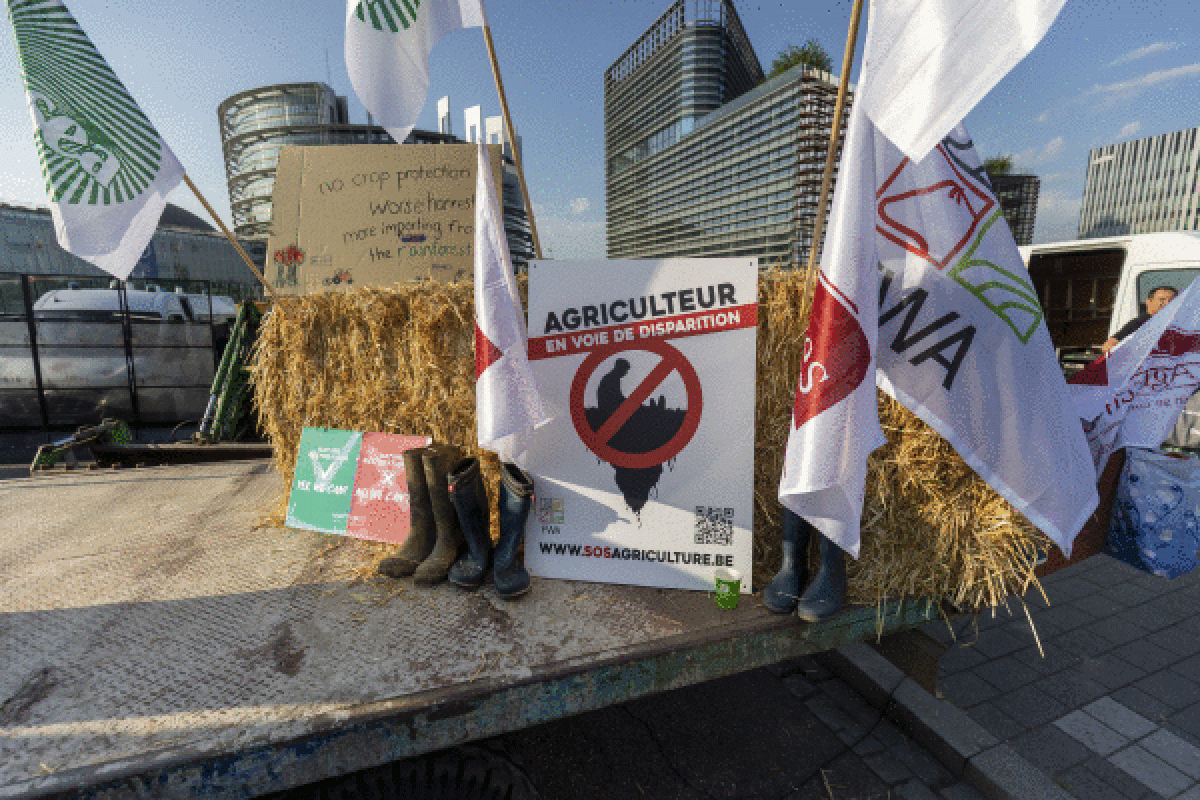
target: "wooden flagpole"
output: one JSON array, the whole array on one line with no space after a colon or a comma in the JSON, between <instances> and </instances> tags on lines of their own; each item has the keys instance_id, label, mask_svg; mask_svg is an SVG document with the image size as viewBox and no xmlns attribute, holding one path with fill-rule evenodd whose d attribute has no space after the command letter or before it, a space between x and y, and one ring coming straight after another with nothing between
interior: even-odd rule
<instances>
[{"instance_id":1,"label":"wooden flagpole","mask_svg":"<svg viewBox=\"0 0 1200 800\"><path fill-rule=\"evenodd\" d=\"M809 249L802 314L802 318L807 316L811 308L817 265L817 256L823 232L833 172L836 164L844 110L863 6L863 0L855 0L844 54L827 155L819 197L817 213Z\"/></svg>"},{"instance_id":2,"label":"wooden flagpole","mask_svg":"<svg viewBox=\"0 0 1200 800\"><path fill-rule=\"evenodd\" d=\"M489 26L485 17L482 28L486 47L498 93L507 137L510 143L525 207L535 254L538 259L542 259L542 252L526 181L511 114L509 109Z\"/></svg>"},{"instance_id":3,"label":"wooden flagpole","mask_svg":"<svg viewBox=\"0 0 1200 800\"><path fill-rule=\"evenodd\" d=\"M185 173L182 179L193 192L224 234L235 248L241 257L252 272L260 281L264 287L274 300L279 301L279 296L270 285L232 234L206 199L187 174Z\"/></svg>"}]
</instances>

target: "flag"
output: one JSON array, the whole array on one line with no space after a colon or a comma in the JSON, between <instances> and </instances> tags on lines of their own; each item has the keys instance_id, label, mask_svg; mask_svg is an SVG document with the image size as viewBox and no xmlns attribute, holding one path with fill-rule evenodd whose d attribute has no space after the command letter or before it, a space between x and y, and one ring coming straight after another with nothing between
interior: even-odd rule
<instances>
[{"instance_id":1,"label":"flag","mask_svg":"<svg viewBox=\"0 0 1200 800\"><path fill-rule=\"evenodd\" d=\"M34 137L46 182L57 239L64 249L122 280L131 273L154 233L169 194L183 178L183 170L175 156L60 0L7 0L34 128Z\"/></svg>"},{"instance_id":2,"label":"flag","mask_svg":"<svg viewBox=\"0 0 1200 800\"><path fill-rule=\"evenodd\" d=\"M503 224L503 219L486 146L480 142L478 154L474 242L474 270L476 407L478 440L481 447L496 452L503 461L521 463L524 449L523 435L550 420L533 377L528 360L528 336Z\"/></svg>"},{"instance_id":3,"label":"flag","mask_svg":"<svg viewBox=\"0 0 1200 800\"><path fill-rule=\"evenodd\" d=\"M365 107L398 143L402 143L411 131L424 104L430 82L428 61L430 53L439 40L453 31L486 24L481 0L347 0L345 57L348 73L355 92Z\"/></svg>"},{"instance_id":4,"label":"flag","mask_svg":"<svg viewBox=\"0 0 1200 800\"><path fill-rule=\"evenodd\" d=\"M863 107L880 132L909 157L919 161L1040 41L1067 0L890 0L871 4L867 51L873 55L869 67L872 80L861 87L854 101Z\"/></svg>"},{"instance_id":5,"label":"flag","mask_svg":"<svg viewBox=\"0 0 1200 800\"><path fill-rule=\"evenodd\" d=\"M941 434L982 478L1066 551L1097 503L1093 465L1052 346L1037 297L968 134L960 123L919 162L908 158L874 126L863 103L854 102L806 340L780 490L780 501L857 557L868 454L884 442L877 418L875 382ZM873 39L869 31L864 86L872 81Z\"/></svg>"},{"instance_id":6,"label":"flag","mask_svg":"<svg viewBox=\"0 0 1200 800\"><path fill-rule=\"evenodd\" d=\"M1187 289L1104 356L1073 376L1070 389L1094 459L1096 474L1102 473L1110 455L1121 447L1157 447L1163 442L1190 398L1200 387L1200 291L1194 281Z\"/></svg>"}]
</instances>

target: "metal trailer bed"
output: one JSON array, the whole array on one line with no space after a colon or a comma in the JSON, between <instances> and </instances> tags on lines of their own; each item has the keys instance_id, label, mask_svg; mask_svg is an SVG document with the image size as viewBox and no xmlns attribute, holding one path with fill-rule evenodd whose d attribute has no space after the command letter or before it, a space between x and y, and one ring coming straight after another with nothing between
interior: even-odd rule
<instances>
[{"instance_id":1,"label":"metal trailer bed","mask_svg":"<svg viewBox=\"0 0 1200 800\"><path fill-rule=\"evenodd\" d=\"M0 798L57 796L98 798L253 797L749 669L875 635L877 611L857 608L815 627L767 612L749 595L737 611L720 611L706 593L537 579L529 596L508 604L487 588L471 594L447 585L426 589L372 577L349 540L297 531L254 528L261 514L276 499L279 479L265 460L45 475L0 483ZM883 622L888 632L921 623L929 611L894 608Z\"/></svg>"}]
</instances>

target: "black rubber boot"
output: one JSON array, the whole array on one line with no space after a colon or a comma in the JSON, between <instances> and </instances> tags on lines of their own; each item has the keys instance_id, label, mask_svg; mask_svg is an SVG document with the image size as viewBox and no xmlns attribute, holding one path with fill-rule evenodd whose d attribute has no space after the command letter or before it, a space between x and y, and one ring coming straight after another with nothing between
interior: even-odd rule
<instances>
[{"instance_id":1,"label":"black rubber boot","mask_svg":"<svg viewBox=\"0 0 1200 800\"><path fill-rule=\"evenodd\" d=\"M808 550L811 534L816 529L806 520L784 506L782 521L782 563L779 571L764 589L763 603L771 611L777 613L789 613L795 610L802 588L807 581L808 573L807 566Z\"/></svg>"},{"instance_id":2,"label":"black rubber boot","mask_svg":"<svg viewBox=\"0 0 1200 800\"><path fill-rule=\"evenodd\" d=\"M815 578L801 597L797 605L797 614L801 619L811 622L815 622L831 617L843 608L846 589L845 554L841 548L823 535L819 535L820 564Z\"/></svg>"},{"instance_id":3,"label":"black rubber boot","mask_svg":"<svg viewBox=\"0 0 1200 800\"><path fill-rule=\"evenodd\" d=\"M478 458L468 458L459 462L447 477L449 495L458 517L468 550L455 562L448 575L448 580L458 587L474 590L483 584L492 559L492 542L490 536L490 524L489 505Z\"/></svg>"},{"instance_id":4,"label":"black rubber boot","mask_svg":"<svg viewBox=\"0 0 1200 800\"><path fill-rule=\"evenodd\" d=\"M422 458L437 534L434 546L428 557L421 563L414 573L414 582L423 585L435 584L445 579L450 568L458 557L463 540L460 524L447 490L447 475L462 458L462 450L456 446L445 444L432 444L423 454Z\"/></svg>"},{"instance_id":5,"label":"black rubber boot","mask_svg":"<svg viewBox=\"0 0 1200 800\"><path fill-rule=\"evenodd\" d=\"M381 561L377 569L380 574L393 578L399 578L411 576L432 551L436 540L436 530L422 458L426 448L416 448L403 452L403 459L410 502L410 532L396 554Z\"/></svg>"},{"instance_id":6,"label":"black rubber boot","mask_svg":"<svg viewBox=\"0 0 1200 800\"><path fill-rule=\"evenodd\" d=\"M529 575L518 557L518 552L523 545L525 530L534 491L533 477L514 464L504 463L502 467L502 479L498 498L500 526L500 539L494 554L494 579L497 592L502 599L511 600L521 596L529 591L531 583Z\"/></svg>"}]
</instances>

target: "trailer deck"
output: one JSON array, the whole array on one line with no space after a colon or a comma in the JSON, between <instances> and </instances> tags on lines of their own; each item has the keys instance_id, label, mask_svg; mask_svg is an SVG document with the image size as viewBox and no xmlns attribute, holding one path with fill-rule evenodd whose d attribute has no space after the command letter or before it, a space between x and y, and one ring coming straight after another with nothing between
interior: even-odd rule
<instances>
[{"instance_id":1,"label":"trailer deck","mask_svg":"<svg viewBox=\"0 0 1200 800\"><path fill-rule=\"evenodd\" d=\"M252 797L714 678L873 636L879 622L875 609L853 609L817 626L769 613L747 594L736 611L720 611L706 593L538 579L527 597L509 604L487 587L473 594L446 585L425 589L372 576L351 540L306 532L254 527L277 493L279 478L265 460L49 475L0 481L0 785L0 798L62 796L101 798L156 797ZM929 617L928 609L890 609L882 624L887 631L918 625Z\"/></svg>"}]
</instances>

